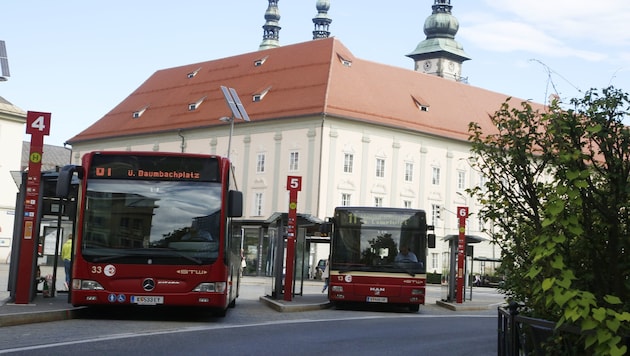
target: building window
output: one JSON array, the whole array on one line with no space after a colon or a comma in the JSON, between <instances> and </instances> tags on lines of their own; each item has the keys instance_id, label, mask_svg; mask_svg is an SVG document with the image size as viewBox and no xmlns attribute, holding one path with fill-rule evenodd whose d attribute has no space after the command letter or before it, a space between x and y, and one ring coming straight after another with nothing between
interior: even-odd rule
<instances>
[{"instance_id":1,"label":"building window","mask_svg":"<svg viewBox=\"0 0 630 356\"><path fill-rule=\"evenodd\" d=\"M264 153L260 153L257 155L257 159L256 172L259 173L264 173L265 171L265 155Z\"/></svg>"},{"instance_id":2,"label":"building window","mask_svg":"<svg viewBox=\"0 0 630 356\"><path fill-rule=\"evenodd\" d=\"M438 268L439 254L437 253L431 253L431 267L432 269L437 270Z\"/></svg>"},{"instance_id":3,"label":"building window","mask_svg":"<svg viewBox=\"0 0 630 356\"><path fill-rule=\"evenodd\" d=\"M352 173L353 171L353 154L346 153L345 155L344 153L344 163L343 172L346 173Z\"/></svg>"},{"instance_id":4,"label":"building window","mask_svg":"<svg viewBox=\"0 0 630 356\"><path fill-rule=\"evenodd\" d=\"M377 158L376 161L376 177L383 178L384 178L385 174L385 160L380 158Z\"/></svg>"},{"instance_id":5,"label":"building window","mask_svg":"<svg viewBox=\"0 0 630 356\"><path fill-rule=\"evenodd\" d=\"M412 208L412 201L408 200L404 200L403 203L404 208L408 208L408 209Z\"/></svg>"},{"instance_id":6,"label":"building window","mask_svg":"<svg viewBox=\"0 0 630 356\"><path fill-rule=\"evenodd\" d=\"M487 180L483 173L480 173L479 178L479 187L481 191L485 193L487 190L486 184Z\"/></svg>"},{"instance_id":7,"label":"building window","mask_svg":"<svg viewBox=\"0 0 630 356\"><path fill-rule=\"evenodd\" d=\"M299 152L291 152L290 154L289 171L293 172L298 170L299 164Z\"/></svg>"},{"instance_id":8,"label":"building window","mask_svg":"<svg viewBox=\"0 0 630 356\"><path fill-rule=\"evenodd\" d=\"M381 197L375 197L374 200L374 206L377 207L382 207L383 205L383 198Z\"/></svg>"},{"instance_id":9,"label":"building window","mask_svg":"<svg viewBox=\"0 0 630 356\"><path fill-rule=\"evenodd\" d=\"M438 167L432 167L432 184L435 185L439 185L440 183L440 168Z\"/></svg>"},{"instance_id":10,"label":"building window","mask_svg":"<svg viewBox=\"0 0 630 356\"><path fill-rule=\"evenodd\" d=\"M351 194L347 193L342 193L341 196L341 206L350 206L351 204Z\"/></svg>"},{"instance_id":11,"label":"building window","mask_svg":"<svg viewBox=\"0 0 630 356\"><path fill-rule=\"evenodd\" d=\"M436 204L432 204L431 217L431 225L437 226L437 221L441 219L441 206Z\"/></svg>"},{"instance_id":12,"label":"building window","mask_svg":"<svg viewBox=\"0 0 630 356\"><path fill-rule=\"evenodd\" d=\"M263 193L255 193L254 200L254 216L263 216Z\"/></svg>"},{"instance_id":13,"label":"building window","mask_svg":"<svg viewBox=\"0 0 630 356\"><path fill-rule=\"evenodd\" d=\"M404 178L405 182L412 182L413 180L413 163L408 163L410 162L406 163L405 164L405 173Z\"/></svg>"},{"instance_id":14,"label":"building window","mask_svg":"<svg viewBox=\"0 0 630 356\"><path fill-rule=\"evenodd\" d=\"M465 189L466 183L465 181L466 175L464 171L458 171L457 182L457 189L461 190Z\"/></svg>"}]
</instances>

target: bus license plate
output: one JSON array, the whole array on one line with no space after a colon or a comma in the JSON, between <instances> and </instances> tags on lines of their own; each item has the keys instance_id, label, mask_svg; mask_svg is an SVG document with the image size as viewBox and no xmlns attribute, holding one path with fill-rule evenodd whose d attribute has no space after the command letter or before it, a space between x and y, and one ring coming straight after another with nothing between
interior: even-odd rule
<instances>
[{"instance_id":1,"label":"bus license plate","mask_svg":"<svg viewBox=\"0 0 630 356\"><path fill-rule=\"evenodd\" d=\"M164 300L164 296L131 296L130 302L134 304L145 305L152 305L163 304Z\"/></svg>"},{"instance_id":2,"label":"bus license plate","mask_svg":"<svg viewBox=\"0 0 630 356\"><path fill-rule=\"evenodd\" d=\"M374 297L368 296L366 300L368 302L383 303L387 303L388 301L387 297Z\"/></svg>"}]
</instances>

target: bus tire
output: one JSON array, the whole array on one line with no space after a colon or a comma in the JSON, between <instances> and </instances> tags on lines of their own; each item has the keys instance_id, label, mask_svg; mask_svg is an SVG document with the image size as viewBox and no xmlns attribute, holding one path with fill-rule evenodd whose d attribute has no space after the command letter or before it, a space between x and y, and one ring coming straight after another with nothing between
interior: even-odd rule
<instances>
[{"instance_id":1,"label":"bus tire","mask_svg":"<svg viewBox=\"0 0 630 356\"><path fill-rule=\"evenodd\" d=\"M231 308L235 308L236 304L236 298L234 299L229 303L228 307Z\"/></svg>"},{"instance_id":2,"label":"bus tire","mask_svg":"<svg viewBox=\"0 0 630 356\"><path fill-rule=\"evenodd\" d=\"M420 307L420 305L418 304L410 304L408 307L410 312L418 312Z\"/></svg>"},{"instance_id":3,"label":"bus tire","mask_svg":"<svg viewBox=\"0 0 630 356\"><path fill-rule=\"evenodd\" d=\"M217 309L214 314L219 317L225 317L227 313L227 308L220 308L222 309Z\"/></svg>"}]
</instances>

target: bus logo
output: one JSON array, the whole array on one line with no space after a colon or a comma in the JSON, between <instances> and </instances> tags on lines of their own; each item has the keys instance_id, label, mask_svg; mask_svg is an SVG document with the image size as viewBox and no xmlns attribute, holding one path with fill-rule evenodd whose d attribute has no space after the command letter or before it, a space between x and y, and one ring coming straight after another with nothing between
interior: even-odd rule
<instances>
[{"instance_id":1,"label":"bus logo","mask_svg":"<svg viewBox=\"0 0 630 356\"><path fill-rule=\"evenodd\" d=\"M385 288L381 287L370 287L370 291L374 293L375 295L379 295L383 292L385 292Z\"/></svg>"},{"instance_id":2,"label":"bus logo","mask_svg":"<svg viewBox=\"0 0 630 356\"><path fill-rule=\"evenodd\" d=\"M146 278L143 282L142 285L144 290L147 291L152 291L155 287L155 282L154 280L150 278Z\"/></svg>"},{"instance_id":3,"label":"bus logo","mask_svg":"<svg viewBox=\"0 0 630 356\"><path fill-rule=\"evenodd\" d=\"M179 274L186 275L204 275L208 273L208 271L204 270L183 269L182 269L175 271Z\"/></svg>"},{"instance_id":4,"label":"bus logo","mask_svg":"<svg viewBox=\"0 0 630 356\"><path fill-rule=\"evenodd\" d=\"M106 276L111 277L115 275L116 271L116 267L113 265L106 265L103 270L103 272Z\"/></svg>"}]
</instances>

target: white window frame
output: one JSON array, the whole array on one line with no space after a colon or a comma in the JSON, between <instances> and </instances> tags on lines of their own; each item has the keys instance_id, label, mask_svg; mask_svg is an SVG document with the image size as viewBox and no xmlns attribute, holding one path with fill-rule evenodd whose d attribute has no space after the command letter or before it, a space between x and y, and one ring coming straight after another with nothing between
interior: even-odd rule
<instances>
[{"instance_id":1,"label":"white window frame","mask_svg":"<svg viewBox=\"0 0 630 356\"><path fill-rule=\"evenodd\" d=\"M354 155L351 153L344 153L344 161L343 172L346 173L353 173L353 167Z\"/></svg>"},{"instance_id":2,"label":"white window frame","mask_svg":"<svg viewBox=\"0 0 630 356\"><path fill-rule=\"evenodd\" d=\"M377 178L384 178L385 176L385 159L381 158L377 158L376 161L376 168L375 173Z\"/></svg>"},{"instance_id":3,"label":"white window frame","mask_svg":"<svg viewBox=\"0 0 630 356\"><path fill-rule=\"evenodd\" d=\"M441 220L441 206L438 204L432 204L431 207L431 219L432 225L437 226L438 224L437 225L438 220Z\"/></svg>"},{"instance_id":4,"label":"white window frame","mask_svg":"<svg viewBox=\"0 0 630 356\"><path fill-rule=\"evenodd\" d=\"M259 173L264 173L265 171L265 165L266 157L265 153L258 153L257 157L256 172Z\"/></svg>"},{"instance_id":5,"label":"white window frame","mask_svg":"<svg viewBox=\"0 0 630 356\"><path fill-rule=\"evenodd\" d=\"M407 182L413 182L413 170L414 166L412 162L405 162L405 168L404 181Z\"/></svg>"},{"instance_id":6,"label":"white window frame","mask_svg":"<svg viewBox=\"0 0 630 356\"><path fill-rule=\"evenodd\" d=\"M348 193L342 193L341 196L341 206L350 206L351 204L351 202L352 194Z\"/></svg>"},{"instance_id":7,"label":"white window frame","mask_svg":"<svg viewBox=\"0 0 630 356\"><path fill-rule=\"evenodd\" d=\"M433 167L432 168L432 184L435 185L440 185L440 168L435 166Z\"/></svg>"},{"instance_id":8,"label":"white window frame","mask_svg":"<svg viewBox=\"0 0 630 356\"><path fill-rule=\"evenodd\" d=\"M256 216L263 216L263 211L264 193L260 192L256 192L254 195L254 210L253 215Z\"/></svg>"},{"instance_id":9,"label":"white window frame","mask_svg":"<svg viewBox=\"0 0 630 356\"><path fill-rule=\"evenodd\" d=\"M439 253L431 253L431 268L435 270L437 270L439 266Z\"/></svg>"},{"instance_id":10,"label":"white window frame","mask_svg":"<svg viewBox=\"0 0 630 356\"><path fill-rule=\"evenodd\" d=\"M457 189L460 190L464 190L466 186L466 172L464 171L458 171L457 180Z\"/></svg>"},{"instance_id":11,"label":"white window frame","mask_svg":"<svg viewBox=\"0 0 630 356\"><path fill-rule=\"evenodd\" d=\"M292 151L291 153L290 151L289 164L289 170L290 172L294 172L299 170L299 152L297 151Z\"/></svg>"}]
</instances>

